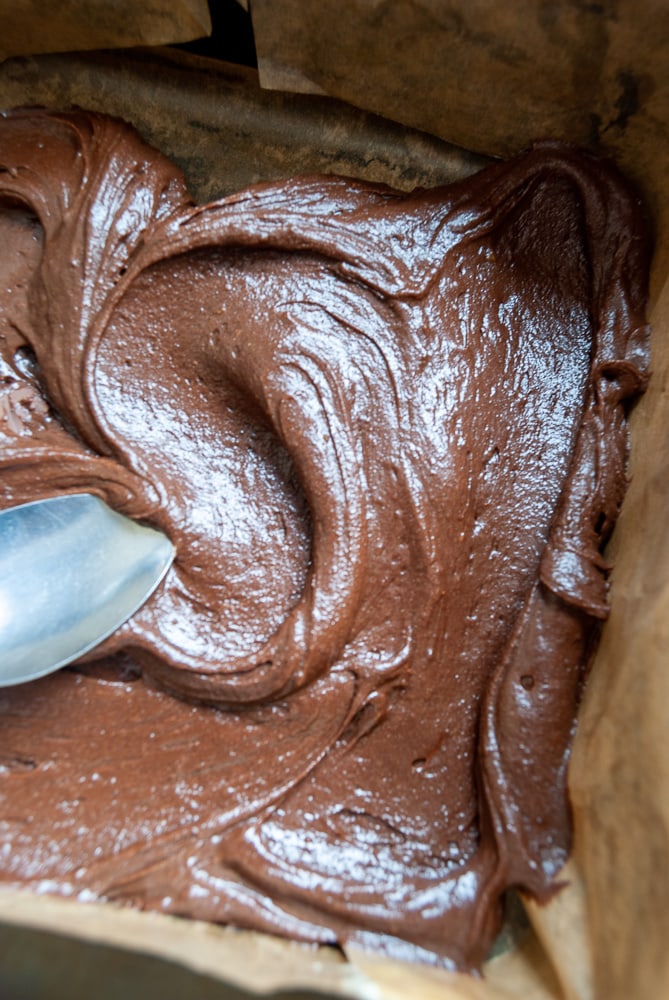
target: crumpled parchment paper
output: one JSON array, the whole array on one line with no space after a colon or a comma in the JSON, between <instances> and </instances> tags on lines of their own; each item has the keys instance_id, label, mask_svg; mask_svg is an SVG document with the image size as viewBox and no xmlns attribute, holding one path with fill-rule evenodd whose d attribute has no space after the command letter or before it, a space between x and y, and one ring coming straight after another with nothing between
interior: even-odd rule
<instances>
[{"instance_id":1,"label":"crumpled parchment paper","mask_svg":"<svg viewBox=\"0 0 669 1000\"><path fill-rule=\"evenodd\" d=\"M35 0L1 0L0 5L0 60L12 56L40 53L168 44L190 41L208 35L212 29L207 0L144 0L140 3L128 0L63 0L51 3Z\"/></svg>"}]
</instances>

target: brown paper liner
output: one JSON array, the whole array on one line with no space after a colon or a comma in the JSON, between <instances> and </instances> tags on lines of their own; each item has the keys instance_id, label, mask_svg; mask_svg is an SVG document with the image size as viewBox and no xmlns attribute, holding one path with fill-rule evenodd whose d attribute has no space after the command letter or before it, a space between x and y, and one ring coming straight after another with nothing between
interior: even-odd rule
<instances>
[{"instance_id":1,"label":"brown paper liner","mask_svg":"<svg viewBox=\"0 0 669 1000\"><path fill-rule=\"evenodd\" d=\"M141 4L128 0L115 0L112 8L108 0L61 0L57 3L36 3L32 0L1 0L0 5L0 60L17 55L150 45L172 44L200 38L211 33L211 22L207 0L145 0Z\"/></svg>"}]
</instances>

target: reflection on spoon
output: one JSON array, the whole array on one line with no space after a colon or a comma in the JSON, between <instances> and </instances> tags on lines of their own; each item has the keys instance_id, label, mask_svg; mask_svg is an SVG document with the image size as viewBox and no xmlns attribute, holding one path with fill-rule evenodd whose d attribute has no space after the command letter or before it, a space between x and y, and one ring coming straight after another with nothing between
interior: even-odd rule
<instances>
[{"instance_id":1,"label":"reflection on spoon","mask_svg":"<svg viewBox=\"0 0 669 1000\"><path fill-rule=\"evenodd\" d=\"M89 494L72 494L26 504L0 512L0 687L22 683L46 675L81 657L109 636L145 603L169 570L175 555L173 544L160 531L138 524L110 509L102 500Z\"/></svg>"}]
</instances>

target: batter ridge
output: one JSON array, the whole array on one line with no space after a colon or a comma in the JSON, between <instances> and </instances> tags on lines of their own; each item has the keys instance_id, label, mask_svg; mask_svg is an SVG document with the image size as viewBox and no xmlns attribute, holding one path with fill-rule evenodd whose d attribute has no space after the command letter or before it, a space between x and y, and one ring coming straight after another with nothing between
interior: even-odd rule
<instances>
[{"instance_id":1,"label":"batter ridge","mask_svg":"<svg viewBox=\"0 0 669 1000\"><path fill-rule=\"evenodd\" d=\"M580 691L607 606L608 568L602 554L624 497L628 409L647 384L648 338L645 311L650 243L638 197L611 164L585 151L550 141L449 187L406 194L345 178L309 177L259 185L209 205L194 205L179 170L123 122L90 112L24 109L6 113L0 122L0 224L5 248L0 289L0 506L65 492L92 491L126 514L161 528L176 545L177 559L159 592L87 663L0 695L1 879L7 883L84 898L104 899L326 943L356 942L396 955L468 969L479 968L500 925L502 895L512 885L547 900L571 845L566 769Z\"/></svg>"}]
</instances>

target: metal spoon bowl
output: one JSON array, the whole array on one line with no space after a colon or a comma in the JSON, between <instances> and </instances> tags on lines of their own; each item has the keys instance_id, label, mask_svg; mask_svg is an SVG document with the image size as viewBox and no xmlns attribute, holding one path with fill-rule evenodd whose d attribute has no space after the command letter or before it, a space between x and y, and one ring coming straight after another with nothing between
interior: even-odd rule
<instances>
[{"instance_id":1,"label":"metal spoon bowl","mask_svg":"<svg viewBox=\"0 0 669 1000\"><path fill-rule=\"evenodd\" d=\"M112 634L145 603L169 570L174 557L173 545L160 531L138 524L110 509L103 501L89 494L72 494L26 504L0 512L0 688L40 678L81 657Z\"/></svg>"}]
</instances>

